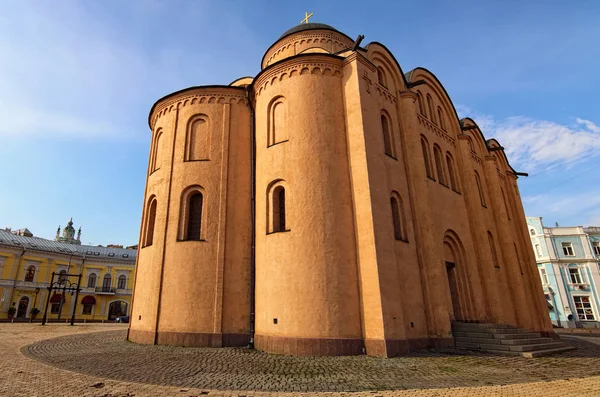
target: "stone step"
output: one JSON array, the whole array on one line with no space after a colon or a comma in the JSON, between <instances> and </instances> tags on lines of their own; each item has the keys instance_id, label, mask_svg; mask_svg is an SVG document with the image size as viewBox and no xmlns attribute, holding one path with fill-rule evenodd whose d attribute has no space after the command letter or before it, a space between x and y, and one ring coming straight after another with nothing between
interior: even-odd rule
<instances>
[{"instance_id":1,"label":"stone step","mask_svg":"<svg viewBox=\"0 0 600 397\"><path fill-rule=\"evenodd\" d=\"M510 345L524 345L537 344L550 343L556 341L555 339L549 338L538 338L528 339L522 338L520 339L493 339L498 341L503 344Z\"/></svg>"},{"instance_id":2,"label":"stone step","mask_svg":"<svg viewBox=\"0 0 600 397\"><path fill-rule=\"evenodd\" d=\"M504 340L492 338L482 338L460 337L455 337L455 342L458 343L462 343L483 344L503 344Z\"/></svg>"},{"instance_id":3,"label":"stone step","mask_svg":"<svg viewBox=\"0 0 600 397\"><path fill-rule=\"evenodd\" d=\"M499 354L503 355L520 356L527 358L533 358L545 356L568 351L575 350L576 348L572 346L565 346L556 348L540 350L525 352L513 351L497 350L491 349L481 350L485 352Z\"/></svg>"},{"instance_id":4,"label":"stone step","mask_svg":"<svg viewBox=\"0 0 600 397\"><path fill-rule=\"evenodd\" d=\"M475 330L500 329L516 329L516 327L508 325L500 324L475 323L453 323L451 329L457 331L463 331L467 332Z\"/></svg>"},{"instance_id":5,"label":"stone step","mask_svg":"<svg viewBox=\"0 0 600 397\"><path fill-rule=\"evenodd\" d=\"M515 333L513 334L520 333L527 333L532 332L527 330L516 328L502 328L496 329L494 328L490 328L486 330L488 333L497 334L504 334Z\"/></svg>"},{"instance_id":6,"label":"stone step","mask_svg":"<svg viewBox=\"0 0 600 397\"><path fill-rule=\"evenodd\" d=\"M501 333L499 334L493 334L494 338L501 339L519 339L536 338L540 338L542 334L538 333L525 333L507 334Z\"/></svg>"},{"instance_id":7,"label":"stone step","mask_svg":"<svg viewBox=\"0 0 600 397\"><path fill-rule=\"evenodd\" d=\"M527 352L546 350L558 348L566 347L567 345L561 342L553 342L549 343L538 344L524 345L502 345L508 347L510 351Z\"/></svg>"}]
</instances>

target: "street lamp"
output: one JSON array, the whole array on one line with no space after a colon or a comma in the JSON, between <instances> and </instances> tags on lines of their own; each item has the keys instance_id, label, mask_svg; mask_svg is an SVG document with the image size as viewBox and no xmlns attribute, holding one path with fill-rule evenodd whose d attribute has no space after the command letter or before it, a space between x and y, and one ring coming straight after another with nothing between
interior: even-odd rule
<instances>
[{"instance_id":1,"label":"street lamp","mask_svg":"<svg viewBox=\"0 0 600 397\"><path fill-rule=\"evenodd\" d=\"M53 289L60 291L62 288L62 293L59 314L59 320L60 318L60 314L65 297L67 291L71 292L71 295L75 294L75 301L73 305L73 308L70 325L74 325L76 304L80 288L81 279L82 275L70 274L59 274L58 281L54 282L54 279L57 274L53 271L50 285L47 287L48 291L48 297L46 301L46 305L42 321L42 325L45 325L47 318L47 312L51 294ZM79 277L77 283L72 283L69 279L70 275L71 276Z\"/></svg>"},{"instance_id":2,"label":"street lamp","mask_svg":"<svg viewBox=\"0 0 600 397\"><path fill-rule=\"evenodd\" d=\"M32 310L35 310L36 308L36 304L38 295L40 291L40 289L41 288L37 287L35 289L35 295L34 302ZM30 323L32 323L33 319L33 317L30 313Z\"/></svg>"}]
</instances>

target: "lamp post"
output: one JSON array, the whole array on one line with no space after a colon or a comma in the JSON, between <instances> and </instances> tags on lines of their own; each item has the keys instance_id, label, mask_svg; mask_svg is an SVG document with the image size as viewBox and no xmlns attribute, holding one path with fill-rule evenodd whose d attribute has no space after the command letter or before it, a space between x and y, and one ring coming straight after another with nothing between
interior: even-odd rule
<instances>
[{"instance_id":1,"label":"lamp post","mask_svg":"<svg viewBox=\"0 0 600 397\"><path fill-rule=\"evenodd\" d=\"M40 291L40 289L41 288L37 287L35 289L35 296L32 310L36 309L36 304L38 295ZM33 317L30 313L30 323L34 322L33 321Z\"/></svg>"},{"instance_id":2,"label":"lamp post","mask_svg":"<svg viewBox=\"0 0 600 397\"><path fill-rule=\"evenodd\" d=\"M51 298L50 296L53 289L55 290L62 291L60 306L61 311L64 301L66 292L68 291L71 292L71 295L75 294L75 300L73 307L70 324L74 326L76 304L80 288L82 274L65 274L59 275L59 278L57 282L54 282L54 279L57 273L53 272L51 282L49 286L47 287L49 292L48 297L46 302L46 306L42 322L42 325L45 325L47 318L47 312L49 303ZM78 277L77 283L72 283L69 279L70 276ZM60 312L59 310L59 319L60 317Z\"/></svg>"}]
</instances>

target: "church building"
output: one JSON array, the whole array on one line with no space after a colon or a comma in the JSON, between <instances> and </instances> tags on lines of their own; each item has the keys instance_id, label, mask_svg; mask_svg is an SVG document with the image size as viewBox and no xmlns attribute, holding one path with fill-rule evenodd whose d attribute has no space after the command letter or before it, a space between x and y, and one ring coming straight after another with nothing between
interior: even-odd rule
<instances>
[{"instance_id":1,"label":"church building","mask_svg":"<svg viewBox=\"0 0 600 397\"><path fill-rule=\"evenodd\" d=\"M472 118L459 119L445 88L432 72L420 67L405 73L393 54L380 42L362 45L362 35L355 40L327 24L305 22L283 33L265 52L257 76L240 78L229 84L190 87L167 95L153 105L148 119L152 136L130 326L128 340L139 343L190 346L253 346L262 351L295 355L350 355L397 356L416 348L453 345L452 324L457 322L502 324L519 327L552 337L553 333L531 246L517 182L519 174L510 166L500 142L486 138Z\"/></svg>"}]
</instances>

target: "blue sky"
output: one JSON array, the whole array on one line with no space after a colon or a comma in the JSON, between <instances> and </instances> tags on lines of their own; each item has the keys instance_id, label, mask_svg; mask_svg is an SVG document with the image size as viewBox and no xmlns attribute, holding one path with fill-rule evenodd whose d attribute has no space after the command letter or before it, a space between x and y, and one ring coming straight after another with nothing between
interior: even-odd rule
<instances>
[{"instance_id":1,"label":"blue sky","mask_svg":"<svg viewBox=\"0 0 600 397\"><path fill-rule=\"evenodd\" d=\"M366 35L363 45L371 41L383 42L395 55L405 72L422 65L436 74L449 93L461 117L471 116L481 125L487 138L496 137L505 146L513 167L532 176L518 180L528 216L543 216L546 225L600 225L600 33L600 1L450 1L330 2L145 0L133 1L6 1L0 16L0 189L0 226L27 227L37 236L52 238L59 224L64 225L72 215L76 226L83 225L82 241L87 244L137 244L149 147L148 110L163 95L192 85L227 84L239 77L258 73L262 55L281 33L300 22L306 10L315 14L311 21L329 24L351 36Z\"/></svg>"}]
</instances>

